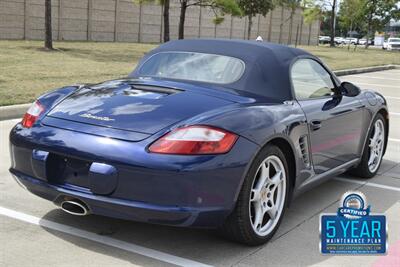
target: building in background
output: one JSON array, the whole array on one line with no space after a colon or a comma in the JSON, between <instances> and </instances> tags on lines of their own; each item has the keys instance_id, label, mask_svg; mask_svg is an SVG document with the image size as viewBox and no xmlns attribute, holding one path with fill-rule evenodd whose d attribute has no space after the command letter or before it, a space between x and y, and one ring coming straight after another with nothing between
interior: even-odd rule
<instances>
[{"instance_id":1,"label":"building in background","mask_svg":"<svg viewBox=\"0 0 400 267\"><path fill-rule=\"evenodd\" d=\"M400 21L392 21L388 23L389 24L385 27L385 31L383 32L376 32L374 38L374 45L379 46L383 46L385 41L386 40L391 37L400 37Z\"/></svg>"},{"instance_id":2,"label":"building in background","mask_svg":"<svg viewBox=\"0 0 400 267\"><path fill-rule=\"evenodd\" d=\"M400 21L391 21L385 28L385 36L386 38L391 37L400 37Z\"/></svg>"}]
</instances>

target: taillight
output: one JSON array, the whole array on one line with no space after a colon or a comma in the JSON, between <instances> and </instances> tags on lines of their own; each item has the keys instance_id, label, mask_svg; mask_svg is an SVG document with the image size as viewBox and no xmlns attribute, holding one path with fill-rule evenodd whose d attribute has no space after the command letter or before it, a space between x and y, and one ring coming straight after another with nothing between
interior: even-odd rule
<instances>
[{"instance_id":1,"label":"taillight","mask_svg":"<svg viewBox=\"0 0 400 267\"><path fill-rule=\"evenodd\" d=\"M221 129L207 126L189 126L187 127L179 128L163 136L149 147L149 151L153 153L189 155L208 154L220 154L228 152L232 148L238 137L237 135Z\"/></svg>"},{"instance_id":2,"label":"taillight","mask_svg":"<svg viewBox=\"0 0 400 267\"><path fill-rule=\"evenodd\" d=\"M35 101L30 107L23 117L22 122L23 127L27 128L31 128L37 120L42 113L43 113L45 109L44 108L40 103L39 101Z\"/></svg>"}]
</instances>

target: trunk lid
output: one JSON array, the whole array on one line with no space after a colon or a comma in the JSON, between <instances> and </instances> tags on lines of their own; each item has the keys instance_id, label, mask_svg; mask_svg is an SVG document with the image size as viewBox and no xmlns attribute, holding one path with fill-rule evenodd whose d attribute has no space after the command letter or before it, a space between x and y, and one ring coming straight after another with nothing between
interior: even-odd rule
<instances>
[{"instance_id":1,"label":"trunk lid","mask_svg":"<svg viewBox=\"0 0 400 267\"><path fill-rule=\"evenodd\" d=\"M210 110L234 103L236 100L223 97L217 93L216 97L210 95L210 91L205 88L196 90L193 85L174 83L174 87L162 86L160 84L143 81L129 80L117 80L102 83L97 85L84 87L64 100L54 108L47 115L48 118L55 118L88 125L105 127L119 130L130 131L147 134L154 134L162 129L180 121ZM238 96L231 96L234 98Z\"/></svg>"}]
</instances>

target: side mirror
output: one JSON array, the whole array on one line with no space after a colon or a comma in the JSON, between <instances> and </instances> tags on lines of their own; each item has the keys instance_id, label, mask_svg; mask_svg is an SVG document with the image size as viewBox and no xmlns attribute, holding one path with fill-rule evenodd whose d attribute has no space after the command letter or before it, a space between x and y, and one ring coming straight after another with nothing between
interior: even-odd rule
<instances>
[{"instance_id":1,"label":"side mirror","mask_svg":"<svg viewBox=\"0 0 400 267\"><path fill-rule=\"evenodd\" d=\"M341 85L341 87L343 90L342 94L346 96L353 97L354 97L360 94L361 93L361 89L357 86L349 82L342 82Z\"/></svg>"}]
</instances>

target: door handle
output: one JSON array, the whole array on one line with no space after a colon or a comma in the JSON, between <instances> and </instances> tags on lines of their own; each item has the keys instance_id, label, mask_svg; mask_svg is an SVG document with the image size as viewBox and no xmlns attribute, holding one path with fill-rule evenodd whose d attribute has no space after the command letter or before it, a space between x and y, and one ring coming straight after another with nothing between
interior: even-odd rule
<instances>
[{"instance_id":1,"label":"door handle","mask_svg":"<svg viewBox=\"0 0 400 267\"><path fill-rule=\"evenodd\" d=\"M310 126L311 130L314 131L319 130L321 127L322 126L321 121L313 120L315 121L311 121Z\"/></svg>"}]
</instances>

